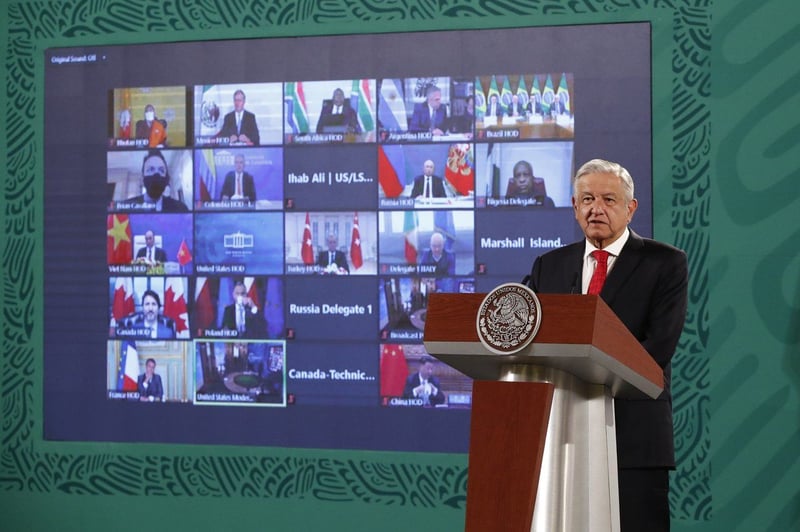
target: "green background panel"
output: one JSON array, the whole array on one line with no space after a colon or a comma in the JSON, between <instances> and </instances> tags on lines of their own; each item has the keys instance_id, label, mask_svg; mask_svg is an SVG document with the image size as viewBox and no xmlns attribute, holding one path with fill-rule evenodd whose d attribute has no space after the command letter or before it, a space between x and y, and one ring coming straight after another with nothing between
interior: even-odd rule
<instances>
[{"instance_id":1,"label":"green background panel","mask_svg":"<svg viewBox=\"0 0 800 532\"><path fill-rule=\"evenodd\" d=\"M800 130L797 126L800 100L800 5L792 0L669 1L535 0L468 0L190 1L100 1L7 2L1 22L4 68L0 74L6 91L0 121L3 159L0 252L2 263L0 377L0 512L3 530L185 530L189 529L314 530L462 530L467 469L465 455L356 452L263 448L42 442L42 328L43 52L46 47L232 38L650 21L653 29L653 197L655 237L679 245L690 254L690 311L674 364L675 425L679 467L672 478L673 531L792 530L800 529L800 354L798 347L800 324Z\"/></svg>"}]
</instances>

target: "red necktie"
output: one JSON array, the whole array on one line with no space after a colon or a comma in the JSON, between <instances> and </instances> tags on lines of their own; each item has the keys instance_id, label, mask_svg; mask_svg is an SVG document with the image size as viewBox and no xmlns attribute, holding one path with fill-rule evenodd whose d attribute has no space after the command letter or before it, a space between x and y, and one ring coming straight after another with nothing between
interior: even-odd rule
<instances>
[{"instance_id":1,"label":"red necktie","mask_svg":"<svg viewBox=\"0 0 800 532\"><path fill-rule=\"evenodd\" d=\"M601 250L594 250L592 254L597 263L588 288L587 294L592 295L598 295L601 291L607 275L607 262L609 254L607 251Z\"/></svg>"}]
</instances>

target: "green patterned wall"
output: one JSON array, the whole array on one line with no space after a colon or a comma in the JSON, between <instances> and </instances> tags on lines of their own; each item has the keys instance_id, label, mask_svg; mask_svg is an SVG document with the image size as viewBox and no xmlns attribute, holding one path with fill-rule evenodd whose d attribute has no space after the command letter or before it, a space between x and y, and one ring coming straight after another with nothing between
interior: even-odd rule
<instances>
[{"instance_id":1,"label":"green patterned wall","mask_svg":"<svg viewBox=\"0 0 800 532\"><path fill-rule=\"evenodd\" d=\"M709 263L711 300L709 350L713 357L711 378L712 484L716 530L800 530L800 261L800 131L798 127L800 104L800 4L784 0L766 2L746 0L738 2L723 2L714 12L712 51L714 105L712 119L714 141L711 161L715 182L713 200L713 236Z\"/></svg>"},{"instance_id":2,"label":"green patterned wall","mask_svg":"<svg viewBox=\"0 0 800 532\"><path fill-rule=\"evenodd\" d=\"M50 46L428 29L449 29L648 20L654 25L654 207L656 236L680 246L690 254L690 313L675 362L674 391L679 465L670 494L675 530L790 530L800 525L798 398L798 277L798 161L798 10L789 0L718 2L683 0L384 0L270 1L264 0L11 2L0 25L4 39L4 112L0 122L6 171L2 183L2 261L0 381L0 510L12 528L68 530L140 529L144 520L158 522L156 529L220 528L362 530L404 530L415 522L422 531L462 529L467 470L465 456L188 446L55 443L41 440L41 275L43 50ZM739 262L731 254L744 241L749 253ZM771 280L753 291L755 278Z\"/></svg>"}]
</instances>

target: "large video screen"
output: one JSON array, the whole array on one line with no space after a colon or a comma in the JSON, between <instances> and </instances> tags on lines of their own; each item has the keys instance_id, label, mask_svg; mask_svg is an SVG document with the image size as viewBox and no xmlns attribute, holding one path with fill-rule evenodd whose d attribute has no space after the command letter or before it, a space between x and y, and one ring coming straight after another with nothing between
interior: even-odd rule
<instances>
[{"instance_id":1,"label":"large video screen","mask_svg":"<svg viewBox=\"0 0 800 532\"><path fill-rule=\"evenodd\" d=\"M447 452L467 451L472 380L429 355L422 344L428 298L435 292L474 293L523 278L537 255L582 238L571 205L571 175L587 159L600 157L621 162L635 177L639 207L633 227L640 234L651 235L650 29L646 23L563 27L100 46L45 51L44 437L52 440L223 444Z\"/></svg>"}]
</instances>

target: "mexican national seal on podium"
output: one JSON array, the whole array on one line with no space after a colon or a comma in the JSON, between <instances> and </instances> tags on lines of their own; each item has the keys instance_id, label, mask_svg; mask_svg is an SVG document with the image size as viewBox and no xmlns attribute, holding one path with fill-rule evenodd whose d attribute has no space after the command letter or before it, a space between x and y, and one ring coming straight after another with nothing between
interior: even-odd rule
<instances>
[{"instance_id":1,"label":"mexican national seal on podium","mask_svg":"<svg viewBox=\"0 0 800 532\"><path fill-rule=\"evenodd\" d=\"M478 336L484 346L493 353L506 355L516 353L529 345L537 334L541 321L541 306L537 295L527 286L517 283L506 283L497 287L486 295L478 310L476 323Z\"/></svg>"}]
</instances>

